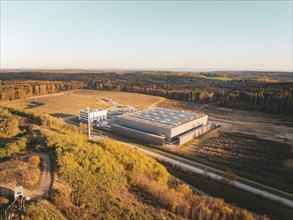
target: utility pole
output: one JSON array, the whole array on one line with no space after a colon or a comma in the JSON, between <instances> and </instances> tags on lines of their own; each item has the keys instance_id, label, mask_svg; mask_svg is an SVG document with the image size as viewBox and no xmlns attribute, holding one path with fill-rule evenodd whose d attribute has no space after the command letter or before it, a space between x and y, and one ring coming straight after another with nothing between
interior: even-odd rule
<instances>
[{"instance_id":1,"label":"utility pole","mask_svg":"<svg viewBox=\"0 0 293 220\"><path fill-rule=\"evenodd\" d=\"M87 110L88 108L88 137L89 141L91 138L91 134L90 125L91 127L90 118L90 109L88 106Z\"/></svg>"}]
</instances>

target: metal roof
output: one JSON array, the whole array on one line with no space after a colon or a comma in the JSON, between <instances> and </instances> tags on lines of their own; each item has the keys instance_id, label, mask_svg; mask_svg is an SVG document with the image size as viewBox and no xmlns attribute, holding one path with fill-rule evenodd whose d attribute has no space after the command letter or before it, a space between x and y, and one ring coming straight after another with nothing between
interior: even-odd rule
<instances>
[{"instance_id":1,"label":"metal roof","mask_svg":"<svg viewBox=\"0 0 293 220\"><path fill-rule=\"evenodd\" d=\"M189 120L197 118L203 115L198 115L198 114L181 111L168 109L160 108L156 108L154 109L150 109L145 111L137 112L136 113L125 116L120 116L122 117L131 118L129 119L134 119L146 122L169 127L177 126L186 121Z\"/></svg>"}]
</instances>

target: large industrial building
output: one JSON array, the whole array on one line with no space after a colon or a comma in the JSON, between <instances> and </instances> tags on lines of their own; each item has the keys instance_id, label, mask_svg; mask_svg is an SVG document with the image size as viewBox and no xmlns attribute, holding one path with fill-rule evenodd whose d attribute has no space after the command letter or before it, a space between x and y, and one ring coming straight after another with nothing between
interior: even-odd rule
<instances>
[{"instance_id":1,"label":"large industrial building","mask_svg":"<svg viewBox=\"0 0 293 220\"><path fill-rule=\"evenodd\" d=\"M88 122L88 115L90 119L90 123L102 121L107 119L107 110L99 109L93 109L87 110L89 109L84 109L79 111L79 120L84 122Z\"/></svg>"},{"instance_id":2,"label":"large industrial building","mask_svg":"<svg viewBox=\"0 0 293 220\"><path fill-rule=\"evenodd\" d=\"M208 116L204 114L198 114L179 111L161 108L157 108L144 111L136 112L132 114L119 116L117 117L117 121L111 125L111 131L137 139L153 144L158 145L170 144L181 145L198 136L204 133L210 129L210 125L208 122Z\"/></svg>"}]
</instances>

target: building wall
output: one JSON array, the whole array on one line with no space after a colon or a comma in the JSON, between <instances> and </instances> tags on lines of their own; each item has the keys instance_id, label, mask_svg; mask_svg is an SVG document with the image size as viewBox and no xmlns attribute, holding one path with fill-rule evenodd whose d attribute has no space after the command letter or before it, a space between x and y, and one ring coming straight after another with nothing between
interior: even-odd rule
<instances>
[{"instance_id":1,"label":"building wall","mask_svg":"<svg viewBox=\"0 0 293 220\"><path fill-rule=\"evenodd\" d=\"M79 111L79 120L82 121L87 122L88 118L88 113L85 113L85 111Z\"/></svg>"},{"instance_id":2,"label":"building wall","mask_svg":"<svg viewBox=\"0 0 293 220\"><path fill-rule=\"evenodd\" d=\"M90 117L93 118L100 118L107 117L107 110L98 110L100 111L96 111L90 112Z\"/></svg>"},{"instance_id":3,"label":"building wall","mask_svg":"<svg viewBox=\"0 0 293 220\"><path fill-rule=\"evenodd\" d=\"M191 140L196 137L197 137L211 129L211 124L207 124L201 127L191 131L183 135L178 137L179 141L179 145L182 145L187 142Z\"/></svg>"},{"instance_id":4,"label":"building wall","mask_svg":"<svg viewBox=\"0 0 293 220\"><path fill-rule=\"evenodd\" d=\"M96 111L90 111L89 115L90 117L90 123L93 123L95 121L99 121L108 119L107 118L107 110L98 110ZM88 121L88 111L86 110L82 110L80 111L79 112L79 120L86 122Z\"/></svg>"},{"instance_id":5,"label":"building wall","mask_svg":"<svg viewBox=\"0 0 293 220\"><path fill-rule=\"evenodd\" d=\"M111 131L136 139L144 141L151 144L158 145L163 145L164 143L164 137L151 134L133 129L115 124L112 124L111 127Z\"/></svg>"},{"instance_id":6,"label":"building wall","mask_svg":"<svg viewBox=\"0 0 293 220\"><path fill-rule=\"evenodd\" d=\"M171 128L160 127L159 125L155 125L151 124L143 123L142 122L131 119L120 117L122 118L118 118L118 124L123 126L128 127L153 134L161 136L163 134L170 137L171 132Z\"/></svg>"},{"instance_id":7,"label":"building wall","mask_svg":"<svg viewBox=\"0 0 293 220\"><path fill-rule=\"evenodd\" d=\"M177 138L179 135L185 132L195 128L201 125L206 125L208 120L208 116L206 114L205 116L195 119L187 123L178 126L171 129L172 128L166 128L155 124L151 124L145 123L131 119L125 118L122 117L118 119L118 124L123 126L128 127L142 131L161 136L162 134L166 136L166 141L170 142Z\"/></svg>"},{"instance_id":8,"label":"building wall","mask_svg":"<svg viewBox=\"0 0 293 220\"><path fill-rule=\"evenodd\" d=\"M181 134L185 132L195 128L201 125L204 126L207 124L208 119L208 115L206 115L197 119L195 119L187 123L180 125L176 127L172 128L171 133L171 139L173 140ZM172 140L167 140L170 141Z\"/></svg>"}]
</instances>

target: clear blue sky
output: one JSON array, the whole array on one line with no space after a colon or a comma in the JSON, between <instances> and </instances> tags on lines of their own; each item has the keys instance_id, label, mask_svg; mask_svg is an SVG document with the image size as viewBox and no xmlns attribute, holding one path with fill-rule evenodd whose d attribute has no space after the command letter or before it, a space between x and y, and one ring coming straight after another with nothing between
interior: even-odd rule
<instances>
[{"instance_id":1,"label":"clear blue sky","mask_svg":"<svg viewBox=\"0 0 293 220\"><path fill-rule=\"evenodd\" d=\"M188 1L184 2L180 1L139 1L110 2L92 1L1 1L1 68L110 68L137 69L166 68L177 68L247 70L269 69L274 70L292 70L292 1L286 1Z\"/></svg>"}]
</instances>

